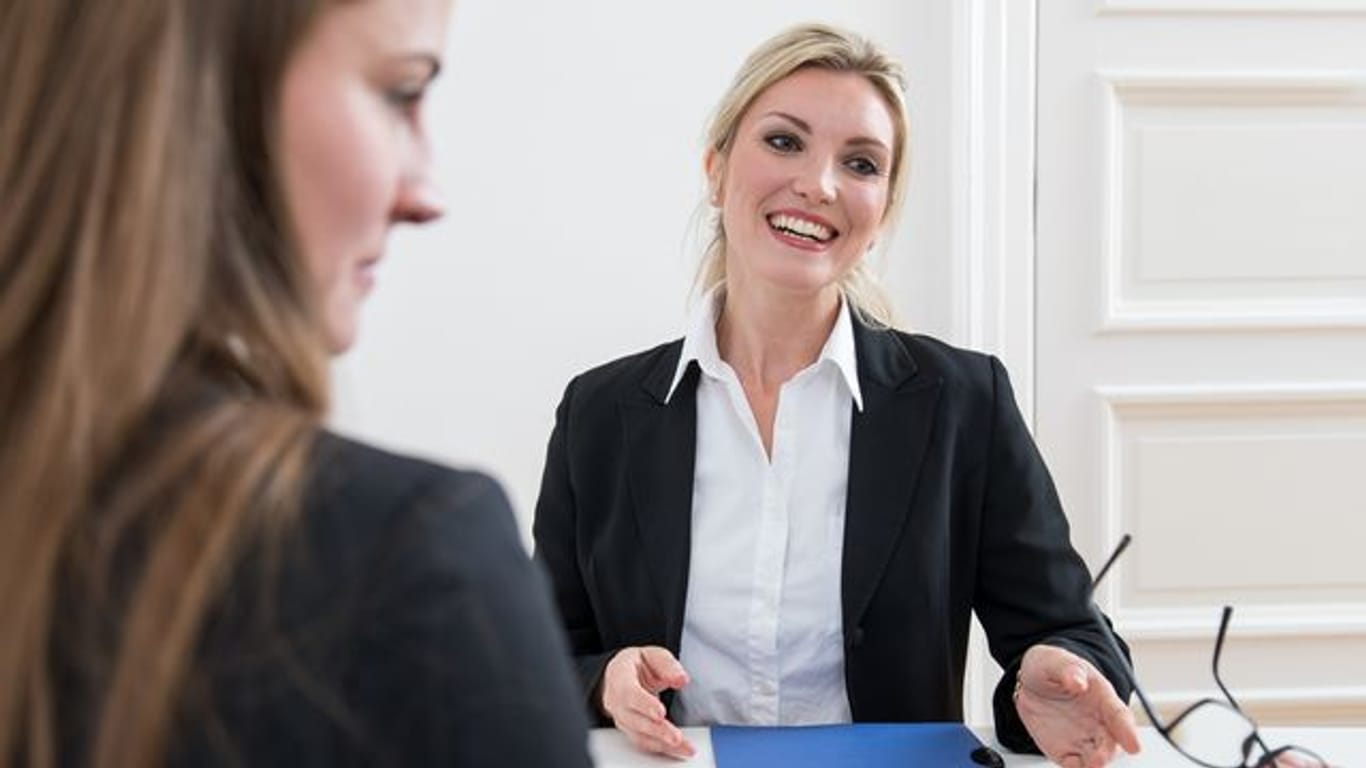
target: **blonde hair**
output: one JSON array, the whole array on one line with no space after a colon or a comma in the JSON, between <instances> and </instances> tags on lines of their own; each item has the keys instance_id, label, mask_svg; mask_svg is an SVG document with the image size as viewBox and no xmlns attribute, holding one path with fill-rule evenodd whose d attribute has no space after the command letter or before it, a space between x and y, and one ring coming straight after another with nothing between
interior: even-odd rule
<instances>
[{"instance_id":1,"label":"blonde hair","mask_svg":"<svg viewBox=\"0 0 1366 768\"><path fill-rule=\"evenodd\" d=\"M326 347L304 267L294 252L275 173L276 103L285 60L328 0L22 0L0 9L0 329L0 604L6 607L0 655L0 762L52 767L74 748L93 766L159 765L179 713L202 623L249 546L278 541L300 509L312 443L327 401ZM61 740L63 724L82 716L60 707L56 669L76 669L90 692L91 732L77 746Z\"/></svg>"},{"instance_id":2,"label":"blonde hair","mask_svg":"<svg viewBox=\"0 0 1366 768\"><path fill-rule=\"evenodd\" d=\"M812 22L793 27L767 40L746 59L713 115L707 133L707 148L721 158L728 156L740 123L752 103L772 85L801 69L813 68L862 75L883 99L893 119L895 131L892 163L889 173L889 189L882 224L885 241L893 228L905 193L908 163L909 127L905 98L905 80L901 65L867 38L832 26ZM875 327L891 327L895 318L891 302L866 259L861 259L841 281L840 289L853 310L866 322ZM698 271L697 288L702 294L716 288L724 296L726 277L725 259L727 240L719 212L713 217L712 232Z\"/></svg>"}]
</instances>

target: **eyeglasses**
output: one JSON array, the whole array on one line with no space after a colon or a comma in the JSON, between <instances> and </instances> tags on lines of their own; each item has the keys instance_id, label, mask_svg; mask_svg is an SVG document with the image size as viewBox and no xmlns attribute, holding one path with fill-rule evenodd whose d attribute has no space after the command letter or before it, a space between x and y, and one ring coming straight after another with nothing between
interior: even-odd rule
<instances>
[{"instance_id":1,"label":"eyeglasses","mask_svg":"<svg viewBox=\"0 0 1366 768\"><path fill-rule=\"evenodd\" d=\"M1241 708L1222 680L1219 671L1219 661L1232 610L1230 606L1224 607L1214 650L1212 666L1214 679L1225 700L1203 698L1186 708L1168 722L1163 721L1138 683L1135 674L1110 627L1094 600L1096 587L1131 542L1131 535L1125 534L1092 583L1089 604L1094 617L1154 729L1177 751L1192 761L1207 768L1267 768L1284 765L1318 768L1327 766L1326 761L1308 749L1292 745L1270 748L1260 734L1256 725Z\"/></svg>"}]
</instances>

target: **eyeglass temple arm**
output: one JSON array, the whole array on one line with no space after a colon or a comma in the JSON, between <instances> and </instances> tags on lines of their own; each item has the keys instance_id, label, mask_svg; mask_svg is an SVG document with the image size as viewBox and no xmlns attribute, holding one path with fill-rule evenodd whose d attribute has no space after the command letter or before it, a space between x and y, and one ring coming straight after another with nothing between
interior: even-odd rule
<instances>
[{"instance_id":1,"label":"eyeglass temple arm","mask_svg":"<svg viewBox=\"0 0 1366 768\"><path fill-rule=\"evenodd\" d=\"M1132 535L1125 533L1117 544L1113 552L1099 570L1093 579L1091 589L1093 598L1097 587L1107 574L1111 568L1127 548L1132 540Z\"/></svg>"},{"instance_id":2,"label":"eyeglass temple arm","mask_svg":"<svg viewBox=\"0 0 1366 768\"><path fill-rule=\"evenodd\" d=\"M1124 534L1111 555L1097 573L1091 585L1090 608L1105 640L1115 654L1122 671L1131 686L1151 724L1170 741L1168 734L1171 726L1162 721L1137 681L1136 674L1126 658L1103 613L1095 601L1095 593L1098 585L1130 543L1132 536ZM1232 606L1225 605L1223 611L1212 660L1212 673L1218 687L1235 710L1242 712L1242 708L1222 680L1219 669L1223 646L1232 612ZM1258 766L1266 765L1266 756L1280 753L1271 753L1255 727L1250 739L1255 741L1265 753Z\"/></svg>"},{"instance_id":3,"label":"eyeglass temple arm","mask_svg":"<svg viewBox=\"0 0 1366 768\"><path fill-rule=\"evenodd\" d=\"M1220 673L1220 660L1223 646L1232 612L1232 606L1224 605L1212 660L1212 673L1216 683L1226 698L1233 707L1241 712L1241 707L1222 680Z\"/></svg>"},{"instance_id":4,"label":"eyeglass temple arm","mask_svg":"<svg viewBox=\"0 0 1366 768\"><path fill-rule=\"evenodd\" d=\"M1122 673L1125 677L1148 719L1155 727L1165 730L1167 724L1158 716L1154 707L1145 694L1137 680L1136 673L1116 640L1112 630L1106 624L1106 620L1103 613L1093 601L1092 608L1094 619L1100 627L1102 636L1111 651L1114 655Z\"/></svg>"},{"instance_id":5,"label":"eyeglass temple arm","mask_svg":"<svg viewBox=\"0 0 1366 768\"><path fill-rule=\"evenodd\" d=\"M1108 572L1131 542L1132 536L1126 533L1121 538L1113 552L1097 573L1092 582L1090 606L1095 620L1105 641L1113 653L1133 692L1137 697L1144 712L1152 724L1160 730L1165 731L1167 727L1158 714L1138 683L1136 674L1119 644L1104 615L1095 601L1095 591Z\"/></svg>"}]
</instances>

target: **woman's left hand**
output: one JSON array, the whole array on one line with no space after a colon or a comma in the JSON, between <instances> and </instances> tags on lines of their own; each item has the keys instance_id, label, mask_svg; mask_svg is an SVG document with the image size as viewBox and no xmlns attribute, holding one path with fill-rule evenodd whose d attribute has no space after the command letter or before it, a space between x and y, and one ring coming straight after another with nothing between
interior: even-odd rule
<instances>
[{"instance_id":1,"label":"woman's left hand","mask_svg":"<svg viewBox=\"0 0 1366 768\"><path fill-rule=\"evenodd\" d=\"M1050 760L1066 768L1089 768L1107 765L1121 747L1131 755L1139 751L1139 742L1133 714L1129 707L1119 699L1109 681L1088 661L1062 648L1040 644L1030 648L1023 657L1015 701L1016 709L1035 743Z\"/></svg>"}]
</instances>

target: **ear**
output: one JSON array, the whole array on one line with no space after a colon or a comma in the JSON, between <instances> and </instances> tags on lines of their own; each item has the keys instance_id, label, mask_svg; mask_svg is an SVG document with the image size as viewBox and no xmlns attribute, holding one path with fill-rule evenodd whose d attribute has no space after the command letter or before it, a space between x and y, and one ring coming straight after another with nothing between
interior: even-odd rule
<instances>
[{"instance_id":1,"label":"ear","mask_svg":"<svg viewBox=\"0 0 1366 768\"><path fill-rule=\"evenodd\" d=\"M712 206L719 207L724 203L723 185L724 179L724 157L713 148L709 147L704 154L703 162L704 170L708 180L709 200Z\"/></svg>"}]
</instances>

